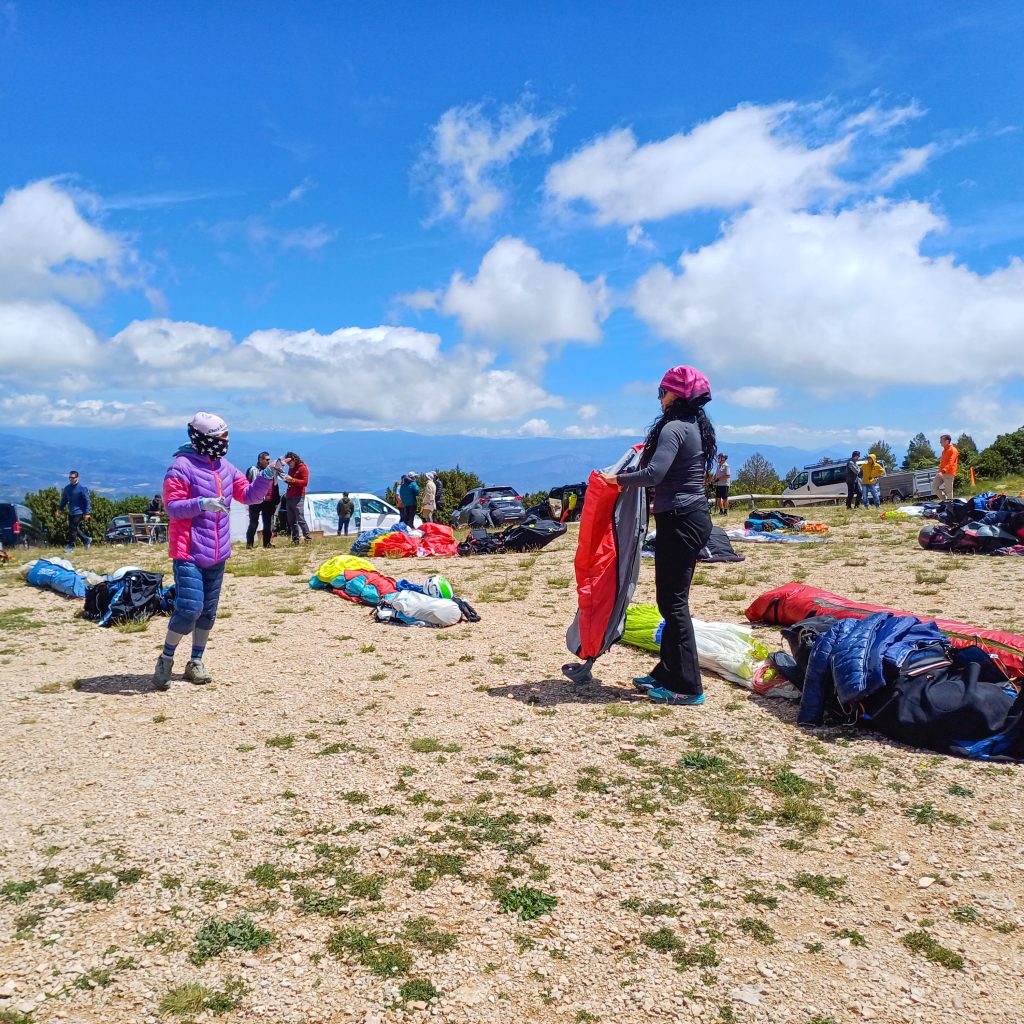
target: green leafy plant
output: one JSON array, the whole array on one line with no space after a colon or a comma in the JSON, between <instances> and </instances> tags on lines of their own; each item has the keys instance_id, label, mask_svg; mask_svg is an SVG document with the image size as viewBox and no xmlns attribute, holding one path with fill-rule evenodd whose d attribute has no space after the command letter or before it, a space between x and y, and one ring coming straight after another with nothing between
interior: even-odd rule
<instances>
[{"instance_id":1,"label":"green leafy plant","mask_svg":"<svg viewBox=\"0 0 1024 1024\"><path fill-rule=\"evenodd\" d=\"M259 927L246 914L240 914L230 920L209 918L204 921L197 932L190 960L195 964L200 965L222 953L229 948L236 948L254 953L268 947L273 943L273 933Z\"/></svg>"}]
</instances>

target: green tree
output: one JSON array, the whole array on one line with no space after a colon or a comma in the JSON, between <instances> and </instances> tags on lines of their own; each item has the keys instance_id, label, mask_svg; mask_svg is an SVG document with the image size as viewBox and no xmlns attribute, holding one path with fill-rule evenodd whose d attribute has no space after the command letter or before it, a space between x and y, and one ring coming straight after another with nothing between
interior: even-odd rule
<instances>
[{"instance_id":1,"label":"green tree","mask_svg":"<svg viewBox=\"0 0 1024 1024\"><path fill-rule=\"evenodd\" d=\"M737 494L777 494L782 492L784 485L771 463L761 453L755 453L746 460L736 477L731 487L731 492Z\"/></svg>"},{"instance_id":2,"label":"green tree","mask_svg":"<svg viewBox=\"0 0 1024 1024\"><path fill-rule=\"evenodd\" d=\"M980 453L974 463L976 477L983 479L994 479L1007 475L1010 470L1004 457L990 446Z\"/></svg>"},{"instance_id":3,"label":"green tree","mask_svg":"<svg viewBox=\"0 0 1024 1024\"><path fill-rule=\"evenodd\" d=\"M910 442L902 464L902 470L915 470L935 467L938 462L938 457L931 443L923 432L919 432Z\"/></svg>"},{"instance_id":4,"label":"green tree","mask_svg":"<svg viewBox=\"0 0 1024 1024\"><path fill-rule=\"evenodd\" d=\"M963 432L954 442L959 452L959 459L957 476L960 483L964 484L968 482L970 469L975 463L980 453L971 435Z\"/></svg>"},{"instance_id":5,"label":"green tree","mask_svg":"<svg viewBox=\"0 0 1024 1024\"><path fill-rule=\"evenodd\" d=\"M869 448L866 454L874 454L877 461L883 465L889 471L895 469L898 463L895 453L889 444L882 439L879 439Z\"/></svg>"},{"instance_id":6,"label":"green tree","mask_svg":"<svg viewBox=\"0 0 1024 1024\"><path fill-rule=\"evenodd\" d=\"M484 486L484 482L475 472L463 470L457 464L454 468L443 470L435 470L436 475L442 484L442 500L438 508L435 518L441 523L449 523L452 514L467 492L474 488Z\"/></svg>"},{"instance_id":7,"label":"green tree","mask_svg":"<svg viewBox=\"0 0 1024 1024\"><path fill-rule=\"evenodd\" d=\"M1003 472L1018 474L1024 473L1024 425L1013 432L999 435L982 455L990 452L1000 457L1005 462L1006 468Z\"/></svg>"},{"instance_id":8,"label":"green tree","mask_svg":"<svg viewBox=\"0 0 1024 1024\"><path fill-rule=\"evenodd\" d=\"M799 474L800 470L795 465L788 469L782 478L784 482L791 481L795 476Z\"/></svg>"}]
</instances>

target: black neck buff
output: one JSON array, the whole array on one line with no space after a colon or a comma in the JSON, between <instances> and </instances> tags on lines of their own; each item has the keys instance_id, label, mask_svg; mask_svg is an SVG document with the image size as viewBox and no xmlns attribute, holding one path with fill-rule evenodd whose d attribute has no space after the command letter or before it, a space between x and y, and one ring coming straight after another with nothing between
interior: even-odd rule
<instances>
[{"instance_id":1,"label":"black neck buff","mask_svg":"<svg viewBox=\"0 0 1024 1024\"><path fill-rule=\"evenodd\" d=\"M222 458L226 455L229 445L229 439L226 432L222 435L213 435L201 433L190 424L188 430L190 441L197 452L212 459Z\"/></svg>"}]
</instances>

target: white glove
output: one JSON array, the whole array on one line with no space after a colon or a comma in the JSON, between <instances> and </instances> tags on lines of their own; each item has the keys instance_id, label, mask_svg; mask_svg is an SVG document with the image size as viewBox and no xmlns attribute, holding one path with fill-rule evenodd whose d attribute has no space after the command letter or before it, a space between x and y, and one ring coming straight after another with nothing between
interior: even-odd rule
<instances>
[{"instance_id":1,"label":"white glove","mask_svg":"<svg viewBox=\"0 0 1024 1024\"><path fill-rule=\"evenodd\" d=\"M227 514L229 511L228 507L222 498L202 497L199 502L201 509L207 512L214 512Z\"/></svg>"}]
</instances>

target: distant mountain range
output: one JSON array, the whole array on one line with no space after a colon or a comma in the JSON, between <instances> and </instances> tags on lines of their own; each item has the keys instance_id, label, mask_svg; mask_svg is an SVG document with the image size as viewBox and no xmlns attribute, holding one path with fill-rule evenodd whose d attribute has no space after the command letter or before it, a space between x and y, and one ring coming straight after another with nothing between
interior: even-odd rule
<instances>
[{"instance_id":1,"label":"distant mountain range","mask_svg":"<svg viewBox=\"0 0 1024 1024\"><path fill-rule=\"evenodd\" d=\"M500 439L465 435L426 435L397 431L341 431L323 434L232 431L229 458L243 470L254 462L258 451L266 449L276 456L291 448L297 451L311 468L311 491L357 490L381 493L404 473L457 466L477 473L488 484L510 484L525 493L586 479L592 469L612 464L629 445L629 438L586 440L547 438ZM95 491L113 496L158 493L172 453L187 440L183 430L157 429L49 428L8 428L0 436L3 470L0 480L0 498L18 500L27 492L66 482L68 469L79 469L83 483ZM810 451L791 447L727 443L734 475L749 456L759 451L780 473L840 452Z\"/></svg>"}]
</instances>

